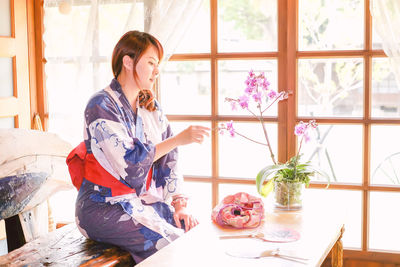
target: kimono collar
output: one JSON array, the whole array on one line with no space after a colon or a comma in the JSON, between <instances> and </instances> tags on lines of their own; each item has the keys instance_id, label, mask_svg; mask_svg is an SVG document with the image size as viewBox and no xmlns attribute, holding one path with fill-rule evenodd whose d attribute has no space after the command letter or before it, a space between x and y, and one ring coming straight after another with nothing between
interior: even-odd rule
<instances>
[{"instance_id":1,"label":"kimono collar","mask_svg":"<svg viewBox=\"0 0 400 267\"><path fill-rule=\"evenodd\" d=\"M120 84L116 78L113 78L110 85L111 89L120 93L121 94L123 94L122 88Z\"/></svg>"},{"instance_id":2,"label":"kimono collar","mask_svg":"<svg viewBox=\"0 0 400 267\"><path fill-rule=\"evenodd\" d=\"M139 97L137 97L135 109L132 108L127 98L122 89L122 87L118 80L115 78L113 78L111 82L110 87L113 91L117 92L119 96L119 100L124 102L124 106L125 105L129 106L135 115L140 107L139 106Z\"/></svg>"}]
</instances>

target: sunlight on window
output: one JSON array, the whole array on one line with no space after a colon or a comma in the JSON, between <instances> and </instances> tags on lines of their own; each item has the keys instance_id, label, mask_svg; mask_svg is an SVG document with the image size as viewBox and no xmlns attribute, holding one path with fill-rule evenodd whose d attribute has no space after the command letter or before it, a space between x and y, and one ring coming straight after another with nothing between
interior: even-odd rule
<instances>
[{"instance_id":1,"label":"sunlight on window","mask_svg":"<svg viewBox=\"0 0 400 267\"><path fill-rule=\"evenodd\" d=\"M359 125L333 125L319 124L318 128L313 132L313 136L309 143L303 143L300 151L304 154L302 158L305 162L309 160L316 166L318 166L330 176L331 182L335 182L356 183L361 184L362 180L362 161L363 157L362 150L362 127ZM326 179L317 177L312 177L312 180L321 180L325 183Z\"/></svg>"},{"instance_id":2,"label":"sunlight on window","mask_svg":"<svg viewBox=\"0 0 400 267\"><path fill-rule=\"evenodd\" d=\"M211 198L212 200L211 193L211 184L207 183L195 182L185 182L184 185L185 194L189 195L188 207L195 217L201 222L207 222L211 220Z\"/></svg>"},{"instance_id":3,"label":"sunlight on window","mask_svg":"<svg viewBox=\"0 0 400 267\"><path fill-rule=\"evenodd\" d=\"M338 50L359 49L363 49L364 1L360 0L338 0L334 1L316 0L301 0L299 3L299 50Z\"/></svg>"},{"instance_id":4,"label":"sunlight on window","mask_svg":"<svg viewBox=\"0 0 400 267\"><path fill-rule=\"evenodd\" d=\"M219 114L224 115L243 115L252 116L249 112L240 108L236 110L232 111L231 105L224 100L227 97L236 99L243 95L246 87L245 81L246 81L249 71L252 70L257 73L265 72L264 73L267 79L270 84L269 89L277 91L278 86L277 81L277 60L222 60L218 61L218 75L219 79L218 90L218 100ZM266 116L277 116L277 105L273 105L263 114ZM255 106L250 106L250 109L255 110Z\"/></svg>"},{"instance_id":5,"label":"sunlight on window","mask_svg":"<svg viewBox=\"0 0 400 267\"><path fill-rule=\"evenodd\" d=\"M242 52L277 51L277 1L263 0L251 0L247 1L237 0L218 0L218 46L219 52Z\"/></svg>"},{"instance_id":6,"label":"sunlight on window","mask_svg":"<svg viewBox=\"0 0 400 267\"><path fill-rule=\"evenodd\" d=\"M244 179L254 179L262 168L273 163L272 162L267 146L258 144L243 138L238 135L231 137L228 132L227 132L219 136L219 151L220 155L219 159L220 171L220 176L227 177L232 177ZM266 142L262 127L260 123L234 123L233 125L236 132L243 134L254 140L265 144ZM265 123L269 139L276 158L277 158L277 124Z\"/></svg>"},{"instance_id":7,"label":"sunlight on window","mask_svg":"<svg viewBox=\"0 0 400 267\"><path fill-rule=\"evenodd\" d=\"M14 78L13 72L14 74L13 65L13 58L11 57L0 57L0 67L1 71L0 76L0 97L10 97L14 96L14 82L13 76Z\"/></svg>"},{"instance_id":8,"label":"sunlight on window","mask_svg":"<svg viewBox=\"0 0 400 267\"><path fill-rule=\"evenodd\" d=\"M371 114L373 117L388 118L400 118L400 88L397 84L394 73L391 69L388 58L374 58L372 61L372 81Z\"/></svg>"},{"instance_id":9,"label":"sunlight on window","mask_svg":"<svg viewBox=\"0 0 400 267\"><path fill-rule=\"evenodd\" d=\"M196 176L211 176L211 137L206 137L202 144L194 143L187 145L178 147L179 155L179 160L178 162L180 171L183 175ZM188 122L170 122L172 130L175 135L177 134L191 125L198 125L207 127L211 129L210 123L206 122L199 122L192 121Z\"/></svg>"},{"instance_id":10,"label":"sunlight on window","mask_svg":"<svg viewBox=\"0 0 400 267\"><path fill-rule=\"evenodd\" d=\"M338 59L300 59L298 65L298 85L299 89L298 96L298 112L299 116L309 116L313 117L317 116L340 117L361 117L363 114L363 63L361 59Z\"/></svg>"},{"instance_id":11,"label":"sunlight on window","mask_svg":"<svg viewBox=\"0 0 400 267\"><path fill-rule=\"evenodd\" d=\"M400 185L400 141L398 137L400 136L400 126L378 125L371 125L371 167L370 171L371 179L371 183L375 184L379 184Z\"/></svg>"},{"instance_id":12,"label":"sunlight on window","mask_svg":"<svg viewBox=\"0 0 400 267\"><path fill-rule=\"evenodd\" d=\"M178 62L172 61L168 61L163 68L160 79L161 85L160 99L163 110L166 114L178 114L187 115L191 114L200 115L207 115L211 114L211 78L210 61L182 61Z\"/></svg>"},{"instance_id":13,"label":"sunlight on window","mask_svg":"<svg viewBox=\"0 0 400 267\"><path fill-rule=\"evenodd\" d=\"M190 53L210 53L210 0L203 0L202 5L199 11L196 16L191 19L191 24L178 46L174 52L175 54Z\"/></svg>"},{"instance_id":14,"label":"sunlight on window","mask_svg":"<svg viewBox=\"0 0 400 267\"><path fill-rule=\"evenodd\" d=\"M400 203L400 192L393 193L385 192L370 192L371 203L370 212L370 218L371 218L369 226L370 239L369 242L369 249L388 250L400 252L399 240L400 236L400 213L394 210L389 209L389 212L387 207L392 207L396 203Z\"/></svg>"}]
</instances>

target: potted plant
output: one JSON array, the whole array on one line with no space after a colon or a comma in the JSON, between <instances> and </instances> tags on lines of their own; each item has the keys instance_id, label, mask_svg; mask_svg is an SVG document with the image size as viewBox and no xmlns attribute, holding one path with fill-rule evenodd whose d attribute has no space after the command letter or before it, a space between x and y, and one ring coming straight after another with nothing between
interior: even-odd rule
<instances>
[{"instance_id":1,"label":"potted plant","mask_svg":"<svg viewBox=\"0 0 400 267\"><path fill-rule=\"evenodd\" d=\"M266 143L262 143L252 139L236 131L234 127L233 120L225 124L220 124L219 128L221 135L224 131L228 131L232 137L238 135L248 140L263 145L267 145L273 164L265 167L258 174L256 180L256 184L259 194L265 197L274 190L275 194L275 207L285 209L298 209L302 207L302 194L304 187L309 185L310 177L317 173L327 178L329 183L329 176L323 171L313 166L308 162L302 163L300 151L302 144L310 140L310 132L317 127L315 120L311 120L307 123L301 122L295 127L295 135L301 138L299 148L296 155L285 163L280 163L276 161L269 141L267 129L264 124L264 114L273 104L288 98L289 93L285 91L279 93L269 88L269 84L263 72L257 75L251 70L245 82L246 88L243 95L238 98L226 98L225 100L231 104L233 110L237 109L237 105L248 111L260 121L266 141ZM254 111L249 108L250 101L255 101L257 111Z\"/></svg>"}]
</instances>

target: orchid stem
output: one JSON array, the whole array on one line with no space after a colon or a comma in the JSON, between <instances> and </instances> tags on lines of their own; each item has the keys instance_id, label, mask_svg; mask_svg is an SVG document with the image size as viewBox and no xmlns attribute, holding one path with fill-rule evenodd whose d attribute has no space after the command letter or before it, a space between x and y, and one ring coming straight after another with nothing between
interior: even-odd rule
<instances>
[{"instance_id":1,"label":"orchid stem","mask_svg":"<svg viewBox=\"0 0 400 267\"><path fill-rule=\"evenodd\" d=\"M263 113L271 106L279 99L280 99L280 97L285 93L283 92L279 93L279 94L265 109L260 113Z\"/></svg>"},{"instance_id":2,"label":"orchid stem","mask_svg":"<svg viewBox=\"0 0 400 267\"><path fill-rule=\"evenodd\" d=\"M297 165L299 157L299 153L301 148L304 137L304 135L303 135L300 142L298 150L296 154L295 162L294 167L294 178L296 178L297 169Z\"/></svg>"},{"instance_id":3,"label":"orchid stem","mask_svg":"<svg viewBox=\"0 0 400 267\"><path fill-rule=\"evenodd\" d=\"M239 133L235 130L234 129L234 133L248 140L261 145L267 146L267 144L263 143L257 141L247 137Z\"/></svg>"},{"instance_id":4,"label":"orchid stem","mask_svg":"<svg viewBox=\"0 0 400 267\"><path fill-rule=\"evenodd\" d=\"M263 130L267 143L268 148L270 152L271 158L273 162L275 165L277 164L271 147L268 136L267 131L265 127L262 114L263 112L262 113L261 108L259 105L260 116L258 117L261 123Z\"/></svg>"}]
</instances>

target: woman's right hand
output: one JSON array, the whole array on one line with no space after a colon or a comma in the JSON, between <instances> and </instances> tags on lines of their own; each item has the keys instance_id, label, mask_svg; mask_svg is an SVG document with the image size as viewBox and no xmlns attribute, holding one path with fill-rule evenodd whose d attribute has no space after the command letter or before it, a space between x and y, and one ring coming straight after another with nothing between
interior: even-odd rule
<instances>
[{"instance_id":1,"label":"woman's right hand","mask_svg":"<svg viewBox=\"0 0 400 267\"><path fill-rule=\"evenodd\" d=\"M179 145L186 145L192 143L199 143L201 144L204 140L205 136L209 137L210 128L202 126L198 126L192 125L187 128L175 136L178 139Z\"/></svg>"}]
</instances>

